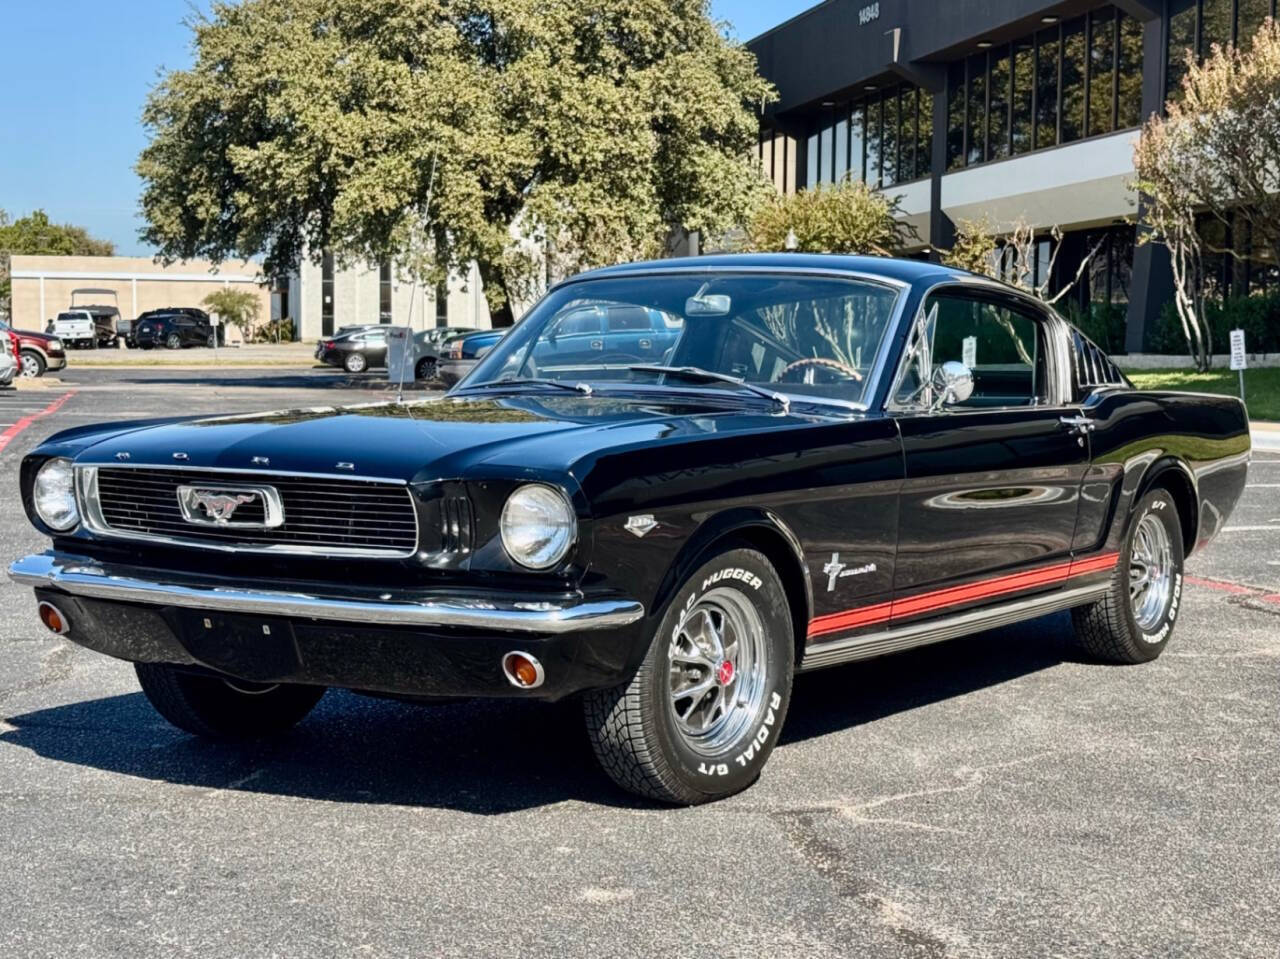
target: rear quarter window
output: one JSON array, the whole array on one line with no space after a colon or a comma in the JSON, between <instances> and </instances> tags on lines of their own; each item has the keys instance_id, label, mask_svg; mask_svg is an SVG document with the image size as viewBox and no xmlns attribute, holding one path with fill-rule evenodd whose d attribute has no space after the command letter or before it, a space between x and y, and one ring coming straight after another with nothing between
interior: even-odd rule
<instances>
[{"instance_id":1,"label":"rear quarter window","mask_svg":"<svg viewBox=\"0 0 1280 959\"><path fill-rule=\"evenodd\" d=\"M1095 389L1107 387L1133 388L1131 384L1116 364L1096 345L1076 329L1071 328L1071 337L1073 372L1079 398Z\"/></svg>"}]
</instances>

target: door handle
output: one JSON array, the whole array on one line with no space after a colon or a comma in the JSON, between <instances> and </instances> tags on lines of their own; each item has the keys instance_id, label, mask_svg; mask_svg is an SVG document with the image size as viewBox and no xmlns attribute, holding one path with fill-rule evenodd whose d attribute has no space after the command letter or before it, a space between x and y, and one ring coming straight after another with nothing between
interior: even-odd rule
<instances>
[{"instance_id":1,"label":"door handle","mask_svg":"<svg viewBox=\"0 0 1280 959\"><path fill-rule=\"evenodd\" d=\"M1087 434L1093 432L1096 428L1096 421L1090 418L1082 416L1071 416L1073 417L1062 416L1059 421L1065 426L1070 427L1071 431L1082 434Z\"/></svg>"}]
</instances>

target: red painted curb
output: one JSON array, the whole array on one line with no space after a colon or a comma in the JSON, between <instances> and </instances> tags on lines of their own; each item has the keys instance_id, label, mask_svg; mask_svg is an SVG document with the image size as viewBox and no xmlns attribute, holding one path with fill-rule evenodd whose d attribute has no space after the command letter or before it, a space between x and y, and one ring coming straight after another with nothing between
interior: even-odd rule
<instances>
[{"instance_id":1,"label":"red painted curb","mask_svg":"<svg viewBox=\"0 0 1280 959\"><path fill-rule=\"evenodd\" d=\"M59 397L42 410L23 417L0 433L0 452L3 452L7 445L37 420L56 412L74 395L74 391L70 391Z\"/></svg>"}]
</instances>

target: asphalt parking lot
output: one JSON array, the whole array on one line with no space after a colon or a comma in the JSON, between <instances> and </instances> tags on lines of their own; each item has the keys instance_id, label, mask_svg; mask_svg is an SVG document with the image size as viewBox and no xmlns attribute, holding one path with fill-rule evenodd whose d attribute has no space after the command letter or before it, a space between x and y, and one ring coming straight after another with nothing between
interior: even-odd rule
<instances>
[{"instance_id":1,"label":"asphalt parking lot","mask_svg":"<svg viewBox=\"0 0 1280 959\"><path fill-rule=\"evenodd\" d=\"M283 741L244 748L203 744L167 726L142 699L131 668L52 637L39 626L28 590L0 583L0 954L18 956L676 955L755 956L1280 956L1280 451L1256 453L1245 498L1216 544L1192 560L1179 630L1164 657L1145 667L1096 666L1076 653L1065 614L885 659L800 677L780 745L757 786L725 803L683 811L647 806L614 789L596 769L574 708L523 703L468 703L421 708L333 692ZM58 387L0 394L0 539L4 561L45 546L16 503L19 457L52 431L103 419L305 406L386 398L376 382L323 371L185 370L69 370Z\"/></svg>"}]
</instances>

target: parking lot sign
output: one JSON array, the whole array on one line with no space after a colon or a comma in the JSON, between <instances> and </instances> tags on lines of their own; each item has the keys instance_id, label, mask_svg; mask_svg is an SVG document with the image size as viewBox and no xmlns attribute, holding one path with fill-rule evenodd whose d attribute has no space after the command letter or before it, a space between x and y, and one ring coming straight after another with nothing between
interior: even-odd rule
<instances>
[{"instance_id":1,"label":"parking lot sign","mask_svg":"<svg viewBox=\"0 0 1280 959\"><path fill-rule=\"evenodd\" d=\"M1244 378L1243 373L1247 366L1244 332L1241 328L1230 331L1230 368L1238 372L1240 383L1240 396L1243 402L1245 396Z\"/></svg>"},{"instance_id":2,"label":"parking lot sign","mask_svg":"<svg viewBox=\"0 0 1280 959\"><path fill-rule=\"evenodd\" d=\"M389 327L387 331L387 361L389 380L402 386L406 382L412 383L414 379L414 357L412 333L408 327Z\"/></svg>"}]
</instances>

